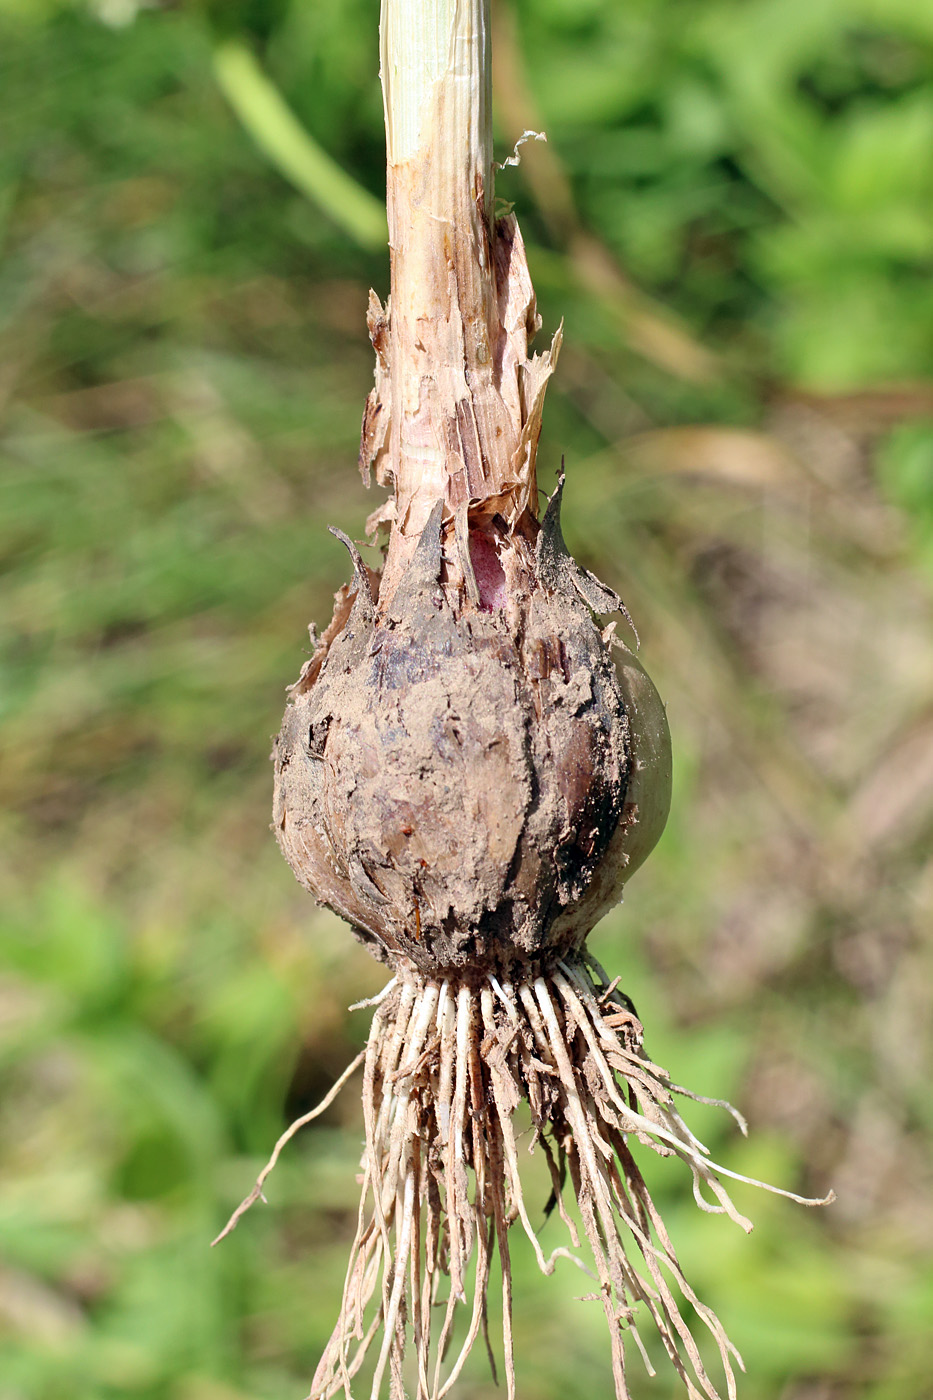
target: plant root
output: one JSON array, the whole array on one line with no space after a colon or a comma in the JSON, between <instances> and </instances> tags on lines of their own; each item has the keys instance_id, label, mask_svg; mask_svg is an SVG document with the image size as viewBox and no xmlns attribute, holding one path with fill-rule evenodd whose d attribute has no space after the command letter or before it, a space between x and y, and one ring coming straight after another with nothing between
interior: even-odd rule
<instances>
[{"instance_id":1,"label":"plant root","mask_svg":"<svg viewBox=\"0 0 933 1400\"><path fill-rule=\"evenodd\" d=\"M675 1093L726 1108L745 1132L744 1120L729 1105L681 1090L642 1051L642 1028L630 1004L589 954L585 953L517 986L495 977L458 984L399 975L378 1002L365 1055L363 1095L365 1126L361 1203L339 1319L315 1373L308 1400L328 1400L339 1393L351 1400L353 1381L369 1355L374 1364L369 1396L403 1400L406 1345L411 1335L415 1362L409 1380L419 1400L441 1400L450 1393L481 1331L495 1371L485 1312L494 1250L501 1262L504 1366L507 1400L515 1400L509 1229L520 1224L545 1275L553 1272L558 1258L568 1258L596 1282L587 1299L601 1302L608 1323L616 1400L629 1400L624 1340L628 1336L653 1374L636 1322L648 1317L692 1400L722 1400L680 1309L685 1301L716 1343L729 1400L736 1400L735 1367L743 1364L718 1319L691 1288L629 1145L633 1138L663 1156L678 1156L692 1173L696 1202L703 1210L727 1215L745 1230L752 1229L718 1178L750 1179L716 1165L675 1109ZM535 1138L545 1154L553 1189L552 1200L572 1242L545 1254L525 1207L513 1117L523 1100L529 1104ZM576 1198L595 1274L577 1254L582 1242L562 1197L568 1175ZM228 1233L255 1198L285 1141L310 1114L280 1139L269 1165L222 1235ZM455 1358L447 1358L458 1310L468 1315L466 1335ZM811 1200L757 1181L750 1183L809 1206L834 1199Z\"/></svg>"}]
</instances>

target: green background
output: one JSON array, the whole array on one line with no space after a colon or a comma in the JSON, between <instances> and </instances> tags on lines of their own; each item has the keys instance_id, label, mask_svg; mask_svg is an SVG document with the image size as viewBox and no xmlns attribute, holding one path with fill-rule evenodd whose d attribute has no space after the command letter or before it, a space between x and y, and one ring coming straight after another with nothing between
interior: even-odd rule
<instances>
[{"instance_id":1,"label":"green background","mask_svg":"<svg viewBox=\"0 0 933 1400\"><path fill-rule=\"evenodd\" d=\"M361 1132L358 1083L288 1151L260 1204L218 1251L207 1244L249 1185L285 1121L314 1104L366 1038L367 1013L345 1007L380 987L383 973L294 883L268 832L269 735L348 562L325 523L359 534L373 505L354 470L360 414L373 370L363 322L369 286L385 295L389 273L371 203L314 174L321 149L378 201L384 190L375 0L241 0L139 6L135 0L0 0L0 720L0 1400L278 1400L303 1395L334 1316L353 1221ZM840 1200L819 1213L737 1187L755 1234L697 1212L678 1164L646 1164L688 1271L746 1356L746 1400L927 1400L933 1302L930 1073L933 898L933 6L918 0L498 0L497 141L503 156L525 126L548 130L497 189L521 217L547 334L565 317L565 351L548 396L540 474L547 489L567 454L566 535L576 554L622 592L642 634L642 657L669 703L676 758L674 813L661 846L592 945L639 1006L652 1055L699 1092L732 1097L751 1119L748 1143L710 1109L689 1116L728 1166ZM545 1280L516 1240L518 1358L521 1400L611 1395L603 1321L569 1269ZM317 146L287 127L269 158L273 100L252 101L229 44L245 46ZM680 1393L669 1373L643 1380L631 1364L637 1400ZM458 1391L465 1398L495 1393L478 1355Z\"/></svg>"}]
</instances>

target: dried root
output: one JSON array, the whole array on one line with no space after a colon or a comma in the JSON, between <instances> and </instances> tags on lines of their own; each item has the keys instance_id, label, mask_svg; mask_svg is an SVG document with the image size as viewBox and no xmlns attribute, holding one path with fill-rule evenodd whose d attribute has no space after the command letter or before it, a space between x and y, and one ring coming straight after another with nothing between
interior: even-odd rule
<instances>
[{"instance_id":1,"label":"dried root","mask_svg":"<svg viewBox=\"0 0 933 1400\"><path fill-rule=\"evenodd\" d=\"M576 1226L564 1207L563 1190L569 1172L599 1288L588 1296L602 1303L609 1329L617 1400L628 1400L624 1339L628 1336L652 1371L636 1322L649 1317L690 1398L721 1400L679 1307L686 1301L717 1343L729 1400L736 1396L734 1365L743 1365L716 1315L697 1298L685 1276L629 1146L632 1137L662 1155L678 1155L692 1172L696 1202L705 1211L725 1214L748 1231L751 1223L738 1212L718 1177L750 1180L716 1165L676 1111L674 1094L700 1098L676 1086L642 1051L642 1028L630 1005L586 952L580 961L559 963L549 974L515 986L492 977L471 984L397 979L378 1005L365 1055L363 1098L366 1137L359 1218L337 1324L315 1374L308 1400L352 1395L352 1383L369 1355L373 1368L370 1396L404 1400L406 1347L410 1335L416 1364L407 1379L418 1400L440 1400L451 1391L481 1330L492 1362L486 1315L493 1251L501 1260L504 1366L508 1400L516 1394L511 1328L510 1227L520 1222L546 1275L563 1256L590 1273L578 1255L563 1247L545 1255L526 1208L520 1176L513 1115L523 1099L529 1104L535 1135L550 1168L553 1198L575 1251L582 1247ZM448 1356L458 1309L470 1316L458 1354ZM231 1220L228 1231L254 1198L292 1128L280 1142L256 1189ZM777 1191L805 1205L824 1203Z\"/></svg>"}]
</instances>

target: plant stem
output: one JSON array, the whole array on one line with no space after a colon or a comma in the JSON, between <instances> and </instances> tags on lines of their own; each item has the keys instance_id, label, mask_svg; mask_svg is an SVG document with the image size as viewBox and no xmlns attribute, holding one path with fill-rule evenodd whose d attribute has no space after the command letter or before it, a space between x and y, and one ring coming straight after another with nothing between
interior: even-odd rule
<instances>
[{"instance_id":1,"label":"plant stem","mask_svg":"<svg viewBox=\"0 0 933 1400\"><path fill-rule=\"evenodd\" d=\"M384 246L386 231L385 213L378 199L357 182L315 141L265 74L253 53L241 41L230 39L216 46L213 57L214 73L220 87L247 132L280 173L338 224L362 247L376 250Z\"/></svg>"},{"instance_id":2,"label":"plant stem","mask_svg":"<svg viewBox=\"0 0 933 1400\"><path fill-rule=\"evenodd\" d=\"M391 173L404 163L430 164L431 197L436 215L453 216L463 192L471 192L477 176L491 187L492 175L489 0L383 0L381 23L381 63L391 195Z\"/></svg>"},{"instance_id":3,"label":"plant stem","mask_svg":"<svg viewBox=\"0 0 933 1400\"><path fill-rule=\"evenodd\" d=\"M396 493L394 523L385 570L386 591L390 594L434 506L442 499L455 528L454 577L472 584L466 534L498 513L511 524L527 509L534 487L535 423L528 433L528 388L534 404L544 362L537 360L533 383L527 383L529 336L538 328L534 297L515 220L494 221L490 78L489 0L382 0L381 60L387 139L387 199L391 256L391 308L370 304L370 332L379 357L377 385L364 418L364 465L374 460L380 481L393 481Z\"/></svg>"}]
</instances>

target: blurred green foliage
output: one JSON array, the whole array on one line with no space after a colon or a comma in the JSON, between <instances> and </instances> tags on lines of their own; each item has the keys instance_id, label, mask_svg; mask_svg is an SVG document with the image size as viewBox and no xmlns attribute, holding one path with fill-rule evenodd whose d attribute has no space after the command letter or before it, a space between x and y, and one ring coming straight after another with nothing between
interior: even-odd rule
<instances>
[{"instance_id":1,"label":"blurred green foliage","mask_svg":"<svg viewBox=\"0 0 933 1400\"><path fill-rule=\"evenodd\" d=\"M0 0L0 403L0 755L0 1400L238 1400L302 1395L333 1318L354 1219L360 1122L353 1088L284 1157L260 1206L217 1252L206 1248L288 1119L317 1101L364 1040L367 1014L344 1009L380 986L382 971L295 886L268 833L268 740L304 655L307 621L323 622L347 564L325 521L359 533L371 505L354 473L359 417L373 370L364 325L367 287L387 292L387 257L349 238L338 185L296 190L270 162L248 102L240 126L215 78L222 44L245 45L307 133L370 197L381 198L383 152L374 0L250 0L157 7L129 0ZM748 1144L699 1106L694 1121L732 1168L815 1192L835 1183L841 1201L819 1215L739 1189L755 1235L697 1213L684 1174L669 1162L645 1163L691 1277L744 1351L754 1400L926 1400L933 1283L930 1151L933 674L929 580L933 564L933 10L912 0L498 0L498 136L505 152L525 125L549 131L498 184L521 218L547 328L566 316L566 349L547 405L541 481L567 452L567 536L578 555L623 591L643 634L645 660L669 700L677 755L675 812L660 850L595 943L646 1019L651 1053L696 1090L738 1100L753 1122ZM578 1302L571 1270L543 1280L518 1246L516 1339L524 1400L609 1394L601 1313ZM679 1393L665 1372L633 1383L639 1398ZM493 1394L479 1358L460 1387L464 1397Z\"/></svg>"}]
</instances>

